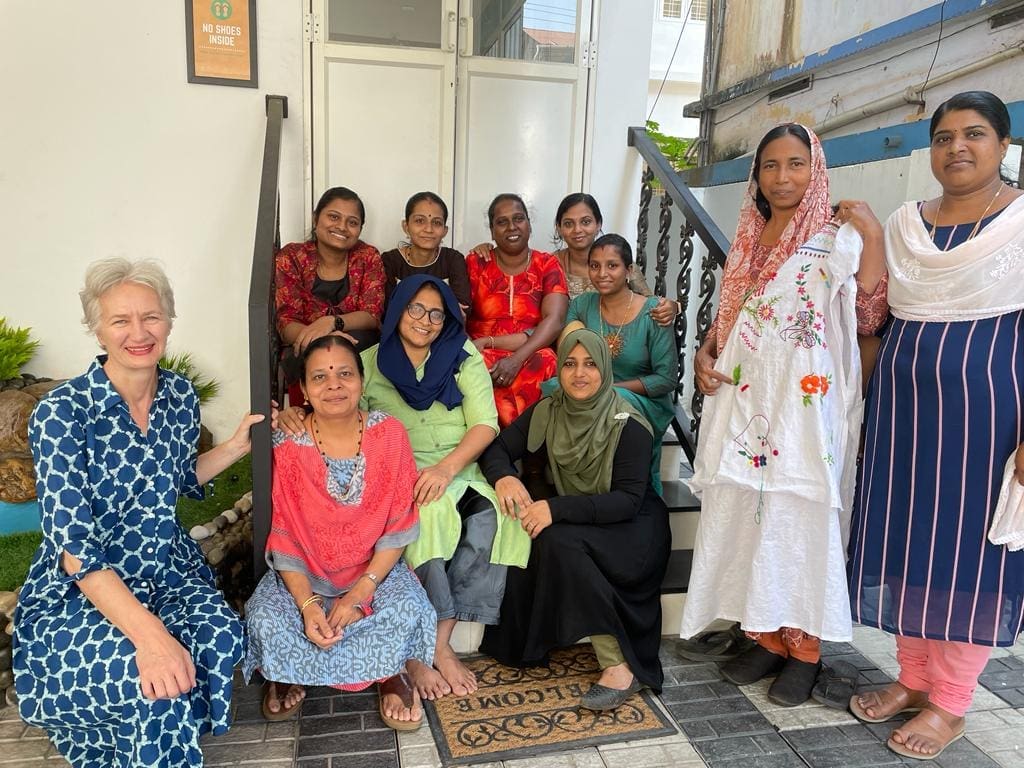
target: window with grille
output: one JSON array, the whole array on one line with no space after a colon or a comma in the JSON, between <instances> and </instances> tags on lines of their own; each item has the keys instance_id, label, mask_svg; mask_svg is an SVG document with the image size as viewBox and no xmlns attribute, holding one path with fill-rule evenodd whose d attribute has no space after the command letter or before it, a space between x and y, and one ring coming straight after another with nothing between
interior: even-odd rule
<instances>
[{"instance_id":1,"label":"window with grille","mask_svg":"<svg viewBox=\"0 0 1024 768\"><path fill-rule=\"evenodd\" d=\"M663 0L662 7L662 14L664 18L681 18L682 14L682 10L683 0Z\"/></svg>"},{"instance_id":2,"label":"window with grille","mask_svg":"<svg viewBox=\"0 0 1024 768\"><path fill-rule=\"evenodd\" d=\"M691 0L689 18L694 21L706 21L708 14L708 0Z\"/></svg>"}]
</instances>

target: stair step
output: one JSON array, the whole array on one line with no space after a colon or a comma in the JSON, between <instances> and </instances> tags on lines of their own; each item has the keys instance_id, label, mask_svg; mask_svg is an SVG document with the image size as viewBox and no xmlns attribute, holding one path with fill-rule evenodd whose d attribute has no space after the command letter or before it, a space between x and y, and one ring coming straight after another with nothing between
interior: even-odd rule
<instances>
[{"instance_id":1,"label":"stair step","mask_svg":"<svg viewBox=\"0 0 1024 768\"><path fill-rule=\"evenodd\" d=\"M663 480L663 486L662 497L671 512L684 511L700 511L700 502L687 485L681 480Z\"/></svg>"},{"instance_id":2,"label":"stair step","mask_svg":"<svg viewBox=\"0 0 1024 768\"><path fill-rule=\"evenodd\" d=\"M671 552L665 577L662 583L661 594L681 593L687 591L692 565L693 549L676 549Z\"/></svg>"}]
</instances>

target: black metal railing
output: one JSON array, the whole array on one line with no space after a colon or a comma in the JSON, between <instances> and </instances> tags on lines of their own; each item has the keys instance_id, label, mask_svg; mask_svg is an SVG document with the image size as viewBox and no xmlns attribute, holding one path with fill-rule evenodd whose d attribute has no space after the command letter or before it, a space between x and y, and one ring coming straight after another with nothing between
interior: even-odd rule
<instances>
[{"instance_id":1,"label":"black metal railing","mask_svg":"<svg viewBox=\"0 0 1024 768\"><path fill-rule=\"evenodd\" d=\"M271 517L271 489L272 455L270 420L270 400L282 402L277 384L279 346L274 321L275 294L274 277L275 255L280 246L279 209L279 177L283 120L287 117L287 97L266 95L267 119L260 190L258 203L248 305L250 386L251 412L265 414L265 420L252 429L252 472L253 568L257 581L266 570L264 553Z\"/></svg>"},{"instance_id":2,"label":"black metal railing","mask_svg":"<svg viewBox=\"0 0 1024 768\"><path fill-rule=\"evenodd\" d=\"M678 398L683 396L686 382L692 377L692 355L704 340L712 323L712 308L718 281L716 274L724 265L729 243L720 229L642 127L630 127L628 131L628 145L634 147L645 162L641 185L636 264L647 276L647 250L650 210L655 178L661 187L655 262L654 292L661 296L667 296L666 278L668 271L674 205L684 216L679 231L679 271L676 283L676 298L682 309L676 320L675 329L679 361L679 379L676 392ZM694 388L689 424L685 426L677 419L672 423L681 444L691 462L702 411L702 395ZM705 247L705 254L701 261L698 300L695 327L690 327L688 311L693 297L691 275L693 270L694 236L698 237Z\"/></svg>"}]
</instances>

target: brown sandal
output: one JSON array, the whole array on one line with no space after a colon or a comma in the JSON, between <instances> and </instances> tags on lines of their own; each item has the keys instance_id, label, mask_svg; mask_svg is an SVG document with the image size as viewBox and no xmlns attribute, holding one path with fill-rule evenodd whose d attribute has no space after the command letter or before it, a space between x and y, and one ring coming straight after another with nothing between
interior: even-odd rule
<instances>
[{"instance_id":1,"label":"brown sandal","mask_svg":"<svg viewBox=\"0 0 1024 768\"><path fill-rule=\"evenodd\" d=\"M293 687L301 687L294 684L278 683L271 681L267 681L264 686L264 694L262 704L262 714L268 721L280 721L289 719L302 704L305 698L305 694L291 706L287 706L285 702ZM272 711L269 706L272 700L279 702L280 708L277 712ZM284 689L284 695L278 695L279 689Z\"/></svg>"},{"instance_id":2,"label":"brown sandal","mask_svg":"<svg viewBox=\"0 0 1024 768\"><path fill-rule=\"evenodd\" d=\"M867 723L883 723L904 712L918 712L922 710L927 699L925 692L912 691L897 683L893 683L885 688L852 696L849 702L850 711L860 720ZM871 717L866 711L868 707L887 710L891 707L896 707L887 714L881 717ZM874 695L877 704L862 706L858 699Z\"/></svg>"},{"instance_id":3,"label":"brown sandal","mask_svg":"<svg viewBox=\"0 0 1024 768\"><path fill-rule=\"evenodd\" d=\"M894 741L891 735L887 742L889 749L902 756L914 759L929 760L936 758L951 744L963 737L965 732L963 722L957 729L950 725L939 713L932 709L922 709L919 714L902 726L910 732L935 742L940 745L936 752L928 754L914 751L905 745Z\"/></svg>"},{"instance_id":4,"label":"brown sandal","mask_svg":"<svg viewBox=\"0 0 1024 768\"><path fill-rule=\"evenodd\" d=\"M415 691L408 676L404 671L379 683L379 713L381 718L387 726L397 731L413 731L419 729L423 722L422 709L420 718L416 720L404 721L393 718L385 714L383 700L385 696L391 694L399 696L404 707L411 711L415 703Z\"/></svg>"}]
</instances>

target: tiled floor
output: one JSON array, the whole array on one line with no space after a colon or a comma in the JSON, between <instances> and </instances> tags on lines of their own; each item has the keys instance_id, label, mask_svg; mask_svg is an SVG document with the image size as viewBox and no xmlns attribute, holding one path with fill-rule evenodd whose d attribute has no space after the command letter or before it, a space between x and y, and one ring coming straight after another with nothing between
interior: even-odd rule
<instances>
[{"instance_id":1,"label":"tiled floor","mask_svg":"<svg viewBox=\"0 0 1024 768\"><path fill-rule=\"evenodd\" d=\"M673 654L674 640L666 638L661 649L667 680L660 702L680 727L678 735L613 744L550 755L479 764L475 768L729 768L832 768L923 764L898 757L884 745L892 724L868 725L857 722L850 714L811 703L794 708L780 708L767 700L767 682L741 689L723 681L715 664L686 662ZM330 689L311 689L299 718L279 723L265 723L260 713L258 686L242 686L236 694L235 725L227 735L206 739L204 749L208 766L296 766L300 768L436 768L441 764L428 727L397 736L379 720L375 693L340 694ZM1024 768L1024 641L1011 649L996 651L983 675L967 725L967 736L932 763L942 768ZM58 768L67 764L52 751L42 731L24 726L11 708L0 709L0 768ZM856 628L852 644L826 644L826 658L842 658L858 668L863 687L885 684L896 669L893 638L875 630Z\"/></svg>"}]
</instances>

